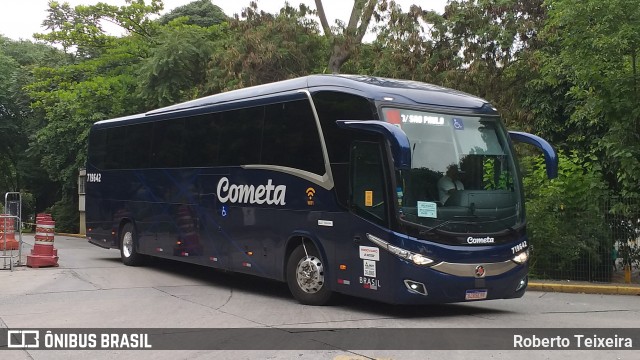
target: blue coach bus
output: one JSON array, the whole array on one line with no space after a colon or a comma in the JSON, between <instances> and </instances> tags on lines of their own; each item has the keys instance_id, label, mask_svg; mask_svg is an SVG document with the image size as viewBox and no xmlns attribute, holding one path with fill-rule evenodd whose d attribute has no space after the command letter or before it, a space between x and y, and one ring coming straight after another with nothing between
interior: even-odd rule
<instances>
[{"instance_id":1,"label":"blue coach bus","mask_svg":"<svg viewBox=\"0 0 640 360\"><path fill-rule=\"evenodd\" d=\"M523 188L511 140L537 145L544 152L550 178L557 172L557 157L551 146L541 138L525 133L506 131L495 108L484 100L456 91L419 82L362 76L314 75L214 95L141 114L97 122L90 130L86 193L86 215L89 241L101 247L119 249L125 265L137 265L150 256L173 259L287 282L294 297L303 304L324 305L335 292L397 304L445 303L522 297L527 286L528 254Z\"/></svg>"}]
</instances>

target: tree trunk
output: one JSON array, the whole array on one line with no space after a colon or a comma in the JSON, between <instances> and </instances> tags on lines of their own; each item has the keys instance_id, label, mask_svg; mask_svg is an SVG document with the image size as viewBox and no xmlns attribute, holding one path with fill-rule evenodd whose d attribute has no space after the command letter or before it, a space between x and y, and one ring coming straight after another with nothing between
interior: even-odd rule
<instances>
[{"instance_id":1,"label":"tree trunk","mask_svg":"<svg viewBox=\"0 0 640 360\"><path fill-rule=\"evenodd\" d=\"M343 64L350 58L350 51L345 43L338 44L334 44L333 51L329 60L328 66L330 71L335 74L340 73L340 69Z\"/></svg>"}]
</instances>

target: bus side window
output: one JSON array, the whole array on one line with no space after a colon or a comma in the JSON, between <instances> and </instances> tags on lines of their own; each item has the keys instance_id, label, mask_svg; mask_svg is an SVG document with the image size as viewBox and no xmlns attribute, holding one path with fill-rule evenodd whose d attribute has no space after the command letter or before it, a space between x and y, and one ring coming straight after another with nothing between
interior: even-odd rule
<instances>
[{"instance_id":1,"label":"bus side window","mask_svg":"<svg viewBox=\"0 0 640 360\"><path fill-rule=\"evenodd\" d=\"M352 144L351 153L351 207L354 212L369 220L382 225L387 225L385 185L383 163L379 144L374 142L357 141Z\"/></svg>"}]
</instances>

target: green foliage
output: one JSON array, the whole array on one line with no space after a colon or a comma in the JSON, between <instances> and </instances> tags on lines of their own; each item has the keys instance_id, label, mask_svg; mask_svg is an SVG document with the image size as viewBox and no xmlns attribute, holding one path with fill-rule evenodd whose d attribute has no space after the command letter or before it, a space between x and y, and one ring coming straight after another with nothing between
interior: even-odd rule
<instances>
[{"instance_id":1,"label":"green foliage","mask_svg":"<svg viewBox=\"0 0 640 360\"><path fill-rule=\"evenodd\" d=\"M150 40L156 33L157 23L151 20L151 16L156 15L164 8L161 0L151 0L148 6L144 0L128 0L127 4L119 7L100 2L95 5L79 5L73 8L67 3L61 4L57 1L50 1L47 18L42 22L49 32L42 34L35 34L34 38L55 44L60 44L67 51L75 49L74 53L81 58L97 57L105 50L110 48L116 37L106 33L102 27L101 21L106 21L117 25L130 34L142 37Z\"/></svg>"},{"instance_id":2,"label":"green foliage","mask_svg":"<svg viewBox=\"0 0 640 360\"><path fill-rule=\"evenodd\" d=\"M602 177L601 169L594 157L573 152L568 154L560 153L559 157L558 178L551 180L547 180L543 157L522 159L527 175L524 179L526 194L529 237L533 248L531 264L532 271L539 276L557 278L568 278L576 279L576 269L586 263L597 264L603 269L609 269L605 274L610 273L609 261L613 243L607 230L606 211L601 205L601 200L608 195L607 187Z\"/></svg>"},{"instance_id":3,"label":"green foliage","mask_svg":"<svg viewBox=\"0 0 640 360\"><path fill-rule=\"evenodd\" d=\"M213 4L210 0L198 0L176 8L167 14L163 15L159 20L160 24L165 25L181 17L186 17L187 19L184 23L188 25L194 25L202 27L208 27L228 21L229 19L219 6Z\"/></svg>"},{"instance_id":4,"label":"green foliage","mask_svg":"<svg viewBox=\"0 0 640 360\"><path fill-rule=\"evenodd\" d=\"M57 202L51 207L49 211L56 222L56 232L77 234L79 231L79 218L78 203L71 200L63 198L63 199Z\"/></svg>"},{"instance_id":5,"label":"green foliage","mask_svg":"<svg viewBox=\"0 0 640 360\"><path fill-rule=\"evenodd\" d=\"M612 230L614 240L616 241L618 256L622 260L622 264L626 266L640 266L640 245L639 241L640 229L640 202L636 199L618 199L610 206L609 217L609 223Z\"/></svg>"},{"instance_id":6,"label":"green foliage","mask_svg":"<svg viewBox=\"0 0 640 360\"><path fill-rule=\"evenodd\" d=\"M64 62L66 58L61 52L42 44L35 44L28 41L13 41L0 36L0 166L3 170L0 174L0 190L11 191L21 190L25 185L36 181L33 177L34 173L27 170L24 165L30 160L29 139L42 123L42 115L30 107L31 98L24 87L33 82L32 69L44 63L49 63L55 66ZM52 183L45 178L36 180L50 193Z\"/></svg>"},{"instance_id":7,"label":"green foliage","mask_svg":"<svg viewBox=\"0 0 640 360\"><path fill-rule=\"evenodd\" d=\"M625 196L637 196L640 191L640 118L638 58L640 47L640 33L636 30L640 25L640 8L635 0L556 0L549 2L549 19L544 29L544 39L553 46L545 47L540 53L542 78L549 88L561 86L566 92L564 96L566 120L564 127L574 133L571 145L589 148L590 152L596 153L601 161L606 164L605 171L613 188Z\"/></svg>"},{"instance_id":8,"label":"green foliage","mask_svg":"<svg viewBox=\"0 0 640 360\"><path fill-rule=\"evenodd\" d=\"M212 55L209 68L209 81L208 88L211 93L272 82L305 75L316 72L322 68L323 59L327 53L325 40L319 36L319 30L316 23L308 18L309 9L302 5L297 9L286 5L275 15L259 11L255 3L250 7L243 10L243 19L235 18L229 24L226 34L217 45L221 49Z\"/></svg>"},{"instance_id":9,"label":"green foliage","mask_svg":"<svg viewBox=\"0 0 640 360\"><path fill-rule=\"evenodd\" d=\"M214 51L215 40L221 37L221 31L219 27L204 28L199 26L182 24L177 20L163 27L156 39L156 45L149 50L149 56L142 61L138 71L139 85L138 92L144 101L146 108L151 109L193 99L203 95L207 77L208 63Z\"/></svg>"}]
</instances>

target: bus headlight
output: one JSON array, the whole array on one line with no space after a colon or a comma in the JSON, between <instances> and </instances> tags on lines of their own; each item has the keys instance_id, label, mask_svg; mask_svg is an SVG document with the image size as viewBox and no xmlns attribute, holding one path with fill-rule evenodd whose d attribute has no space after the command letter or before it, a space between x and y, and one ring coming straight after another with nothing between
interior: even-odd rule
<instances>
[{"instance_id":1,"label":"bus headlight","mask_svg":"<svg viewBox=\"0 0 640 360\"><path fill-rule=\"evenodd\" d=\"M417 265L426 266L431 264L435 261L421 254L415 253L405 249L392 245L385 241L373 235L367 233L366 235L369 240L380 247L401 258L411 261Z\"/></svg>"},{"instance_id":2,"label":"bus headlight","mask_svg":"<svg viewBox=\"0 0 640 360\"><path fill-rule=\"evenodd\" d=\"M515 256L514 256L512 260L518 264L522 264L526 263L529 257L529 251L528 249L524 251Z\"/></svg>"}]
</instances>

